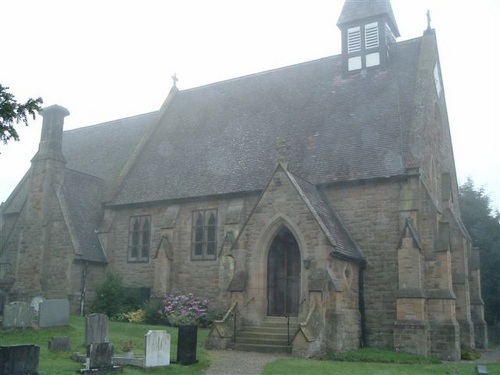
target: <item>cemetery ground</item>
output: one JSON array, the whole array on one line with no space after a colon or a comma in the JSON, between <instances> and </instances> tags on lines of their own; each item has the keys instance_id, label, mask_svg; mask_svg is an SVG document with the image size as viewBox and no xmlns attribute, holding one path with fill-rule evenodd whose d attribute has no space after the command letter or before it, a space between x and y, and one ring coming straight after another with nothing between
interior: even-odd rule
<instances>
[{"instance_id":1,"label":"cemetery ground","mask_svg":"<svg viewBox=\"0 0 500 375\"><path fill-rule=\"evenodd\" d=\"M355 375L359 374L382 375L414 375L453 374L466 375L475 373L476 363L458 362L441 363L431 359L406 355L402 353L364 349L349 355L334 356L335 361L331 359L315 360L308 359L280 358L267 364L261 375L329 375L346 374ZM40 354L39 375L63 375L75 373L83 366L69 358L73 352L85 353L85 318L70 316L70 327L38 329L34 328L5 330L0 333L0 345L33 344L40 346ZM170 374L201 375L207 370L216 354L220 355L219 360L226 362L224 367L230 370L222 370L220 375L238 375L245 374L245 353L237 352L209 352L203 347L208 333L208 329L198 329L197 363L190 366L178 365L174 363L167 367L147 370L133 367L125 367L122 373L131 375L138 374ZM144 335L148 330L165 329L171 336L171 359L175 361L177 354L177 328L151 325L113 322L109 321L109 337L115 348L115 354L121 354L127 346L132 346L135 355L144 355ZM67 336L71 338L72 351L55 353L48 351L48 343L52 337ZM487 363L488 375L500 374L500 356L495 363Z\"/></svg>"},{"instance_id":2,"label":"cemetery ground","mask_svg":"<svg viewBox=\"0 0 500 375\"><path fill-rule=\"evenodd\" d=\"M85 353L85 317L70 316L70 327L13 329L0 331L0 346L27 344L34 344L40 346L39 375L61 375L74 374L85 365L74 361L70 357L73 352ZM114 344L115 354L121 354L131 347L135 355L144 355L144 335L150 330L166 330L171 336L171 351L170 355L171 361L175 361L177 356L177 337L178 329L173 327L160 326L141 324L125 323L109 321L109 341ZM127 375L148 374L171 374L190 375L201 374L208 367L209 361L208 352L202 347L208 333L208 329L198 329L197 363L189 366L172 363L169 367L146 369L126 366L122 372ZM49 352L48 343L52 337L70 336L72 348L71 352Z\"/></svg>"}]
</instances>

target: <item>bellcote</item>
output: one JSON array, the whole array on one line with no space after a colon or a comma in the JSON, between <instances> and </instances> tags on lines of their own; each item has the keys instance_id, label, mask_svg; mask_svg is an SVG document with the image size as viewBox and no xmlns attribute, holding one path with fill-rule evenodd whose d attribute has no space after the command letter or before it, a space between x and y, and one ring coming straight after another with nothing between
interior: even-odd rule
<instances>
[{"instance_id":1,"label":"bellcote","mask_svg":"<svg viewBox=\"0 0 500 375\"><path fill-rule=\"evenodd\" d=\"M367 69L386 66L390 57L390 49L396 38L400 36L397 24L391 7L390 0L346 0L339 18L337 24L342 33L342 50L344 69L345 73L356 72Z\"/></svg>"}]
</instances>

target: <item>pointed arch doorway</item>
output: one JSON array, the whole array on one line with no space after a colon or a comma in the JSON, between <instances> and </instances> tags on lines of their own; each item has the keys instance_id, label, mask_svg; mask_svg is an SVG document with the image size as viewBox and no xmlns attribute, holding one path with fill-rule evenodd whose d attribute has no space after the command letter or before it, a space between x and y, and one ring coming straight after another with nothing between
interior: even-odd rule
<instances>
[{"instance_id":1,"label":"pointed arch doorway","mask_svg":"<svg viewBox=\"0 0 500 375\"><path fill-rule=\"evenodd\" d=\"M282 226L272 241L268 255L267 282L268 316L298 316L300 293L300 277L301 269L300 252L298 244L294 236L290 230L284 226Z\"/></svg>"}]
</instances>

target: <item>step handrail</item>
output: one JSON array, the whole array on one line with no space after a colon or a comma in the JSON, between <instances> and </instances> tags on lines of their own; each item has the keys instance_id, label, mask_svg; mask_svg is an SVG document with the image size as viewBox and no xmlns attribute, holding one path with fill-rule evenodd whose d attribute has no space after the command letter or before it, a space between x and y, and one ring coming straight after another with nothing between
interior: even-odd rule
<instances>
[{"instance_id":1,"label":"step handrail","mask_svg":"<svg viewBox=\"0 0 500 375\"><path fill-rule=\"evenodd\" d=\"M236 341L236 334L237 330L236 323L237 325L236 313L241 311L248 306L251 302L255 300L255 298L253 297L243 305L241 309L238 309L236 305L236 303L233 312L233 343L237 342Z\"/></svg>"}]
</instances>

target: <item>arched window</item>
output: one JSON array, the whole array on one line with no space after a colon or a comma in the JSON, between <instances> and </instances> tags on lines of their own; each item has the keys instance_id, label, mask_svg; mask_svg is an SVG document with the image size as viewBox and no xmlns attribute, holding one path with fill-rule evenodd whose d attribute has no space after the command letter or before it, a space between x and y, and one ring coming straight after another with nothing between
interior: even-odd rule
<instances>
[{"instance_id":1,"label":"arched window","mask_svg":"<svg viewBox=\"0 0 500 375\"><path fill-rule=\"evenodd\" d=\"M149 216L136 216L130 218L128 262L145 262L149 261L149 256L151 244L151 220Z\"/></svg>"},{"instance_id":2,"label":"arched window","mask_svg":"<svg viewBox=\"0 0 500 375\"><path fill-rule=\"evenodd\" d=\"M200 210L193 212L192 223L192 249L191 256L193 260L216 259L217 233L217 210Z\"/></svg>"}]
</instances>

